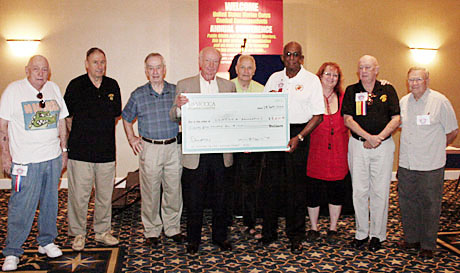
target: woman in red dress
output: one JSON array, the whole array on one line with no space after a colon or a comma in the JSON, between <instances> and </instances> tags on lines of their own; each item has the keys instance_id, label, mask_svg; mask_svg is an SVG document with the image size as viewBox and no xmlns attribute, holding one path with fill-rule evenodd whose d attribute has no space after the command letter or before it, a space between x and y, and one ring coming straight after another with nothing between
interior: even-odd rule
<instances>
[{"instance_id":1,"label":"woman in red dress","mask_svg":"<svg viewBox=\"0 0 460 273\"><path fill-rule=\"evenodd\" d=\"M310 147L307 164L307 172L308 180L307 184L308 196L307 204L309 217L311 222L311 230L307 231L307 241L316 241L320 236L318 228L318 220L322 193L325 191L328 203L330 219L330 225L328 230L326 240L334 243L337 239L337 223L344 202L345 186L344 180L348 173L347 155L349 134L347 129L344 125L343 117L340 115L343 96L343 91L341 86L342 74L340 67L335 63L327 62L320 67L317 74L322 83L324 100L326 112L323 117L323 122L311 133L310 140Z\"/></svg>"}]
</instances>

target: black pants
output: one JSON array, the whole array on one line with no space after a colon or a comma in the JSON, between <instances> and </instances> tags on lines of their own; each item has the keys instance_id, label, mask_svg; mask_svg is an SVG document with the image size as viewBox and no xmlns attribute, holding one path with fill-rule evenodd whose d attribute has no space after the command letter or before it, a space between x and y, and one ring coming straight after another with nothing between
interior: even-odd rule
<instances>
[{"instance_id":1,"label":"black pants","mask_svg":"<svg viewBox=\"0 0 460 273\"><path fill-rule=\"evenodd\" d=\"M206 199L212 200L211 208L213 212L212 217L212 237L213 241L223 241L227 239L227 227L226 220L227 214L226 205L225 168L222 154L201 154L198 168L193 170L185 168L183 170L182 180L184 191L184 203L187 209L187 232L188 242L194 244L199 244L201 241L201 233L203 221L203 212Z\"/></svg>"},{"instance_id":2,"label":"black pants","mask_svg":"<svg viewBox=\"0 0 460 273\"><path fill-rule=\"evenodd\" d=\"M304 240L305 234L306 202L306 169L309 145L309 137L305 137L304 141L300 142L296 150L292 153L286 152L270 152L266 154L266 165L263 190L264 194L264 211L263 236L272 239L277 239L278 217L278 209L280 201L280 192L284 189L285 191L281 196L285 201L286 233L288 238L292 241ZM307 124L291 124L290 130L291 138L296 136Z\"/></svg>"},{"instance_id":3,"label":"black pants","mask_svg":"<svg viewBox=\"0 0 460 273\"><path fill-rule=\"evenodd\" d=\"M235 163L236 167L236 179L239 185L241 185L242 201L243 221L244 225L250 228L254 227L256 222L257 204L258 197L257 190L258 178L261 166L262 153L255 153L238 153L234 154Z\"/></svg>"}]
</instances>

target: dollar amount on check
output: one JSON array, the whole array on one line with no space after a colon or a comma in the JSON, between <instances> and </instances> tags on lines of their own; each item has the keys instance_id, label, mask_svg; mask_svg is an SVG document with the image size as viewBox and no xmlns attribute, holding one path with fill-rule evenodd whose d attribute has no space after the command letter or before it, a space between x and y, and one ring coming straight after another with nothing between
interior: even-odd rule
<instances>
[{"instance_id":1,"label":"dollar amount on check","mask_svg":"<svg viewBox=\"0 0 460 273\"><path fill-rule=\"evenodd\" d=\"M182 148L184 154L211 153L250 152L273 151L286 151L289 138L288 107L288 95L283 93L230 93L208 94L189 94L184 94L190 101L182 107Z\"/></svg>"}]
</instances>

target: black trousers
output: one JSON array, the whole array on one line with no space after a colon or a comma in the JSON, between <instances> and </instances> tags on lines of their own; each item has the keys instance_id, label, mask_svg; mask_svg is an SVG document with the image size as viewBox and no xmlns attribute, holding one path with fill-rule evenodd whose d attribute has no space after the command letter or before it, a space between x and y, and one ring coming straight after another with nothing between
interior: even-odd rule
<instances>
[{"instance_id":1,"label":"black trousers","mask_svg":"<svg viewBox=\"0 0 460 273\"><path fill-rule=\"evenodd\" d=\"M203 221L203 213L206 203L206 199L211 200L212 216L212 240L221 242L227 239L227 225L226 220L227 216L226 201L225 167L223 162L223 158L222 154L201 154L198 168L193 170L185 168L183 170L182 180L184 192L184 203L187 209L187 238L189 243L198 245L201 241L201 233Z\"/></svg>"},{"instance_id":2,"label":"black trousers","mask_svg":"<svg viewBox=\"0 0 460 273\"><path fill-rule=\"evenodd\" d=\"M278 217L278 208L282 197L285 202L285 211L280 213L286 217L286 233L290 241L301 240L305 239L306 197L306 180L307 182L306 172L309 144L309 137L305 137L304 141L300 142L296 150L292 153L286 152L272 152L266 153L266 166L263 184L264 202L264 216L263 229L262 233L265 238L277 239ZM291 124L290 130L291 138L296 136L304 128L306 124Z\"/></svg>"},{"instance_id":3,"label":"black trousers","mask_svg":"<svg viewBox=\"0 0 460 273\"><path fill-rule=\"evenodd\" d=\"M262 157L262 153L252 152L254 153L234 153L234 163L236 166L236 179L238 185L241 185L242 201L243 222L246 227L253 228L256 222L257 206L258 195L257 190L258 178L260 172Z\"/></svg>"}]
</instances>

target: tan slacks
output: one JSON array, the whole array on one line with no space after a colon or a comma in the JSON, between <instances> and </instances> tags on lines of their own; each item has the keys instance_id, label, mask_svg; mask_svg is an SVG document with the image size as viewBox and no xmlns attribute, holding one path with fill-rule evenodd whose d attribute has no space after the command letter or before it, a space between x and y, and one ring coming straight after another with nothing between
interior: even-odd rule
<instances>
[{"instance_id":1,"label":"tan slacks","mask_svg":"<svg viewBox=\"0 0 460 273\"><path fill-rule=\"evenodd\" d=\"M70 236L85 235L87 222L88 204L93 186L95 187L95 202L94 225L94 232L98 234L106 232L111 230L112 200L112 196L114 184L115 170L115 162L101 163L94 163L68 159L68 164L68 223L69 227L68 232Z\"/></svg>"},{"instance_id":2,"label":"tan slacks","mask_svg":"<svg viewBox=\"0 0 460 273\"><path fill-rule=\"evenodd\" d=\"M170 237L180 233L180 220L182 213L183 206L181 181L182 169L180 145L176 143L165 145L154 144L143 141L143 150L140 154L139 160L141 199L141 215L145 237L159 237L163 229L166 236ZM161 199L161 214L160 211L160 197ZM163 191L161 196L161 188Z\"/></svg>"}]
</instances>

